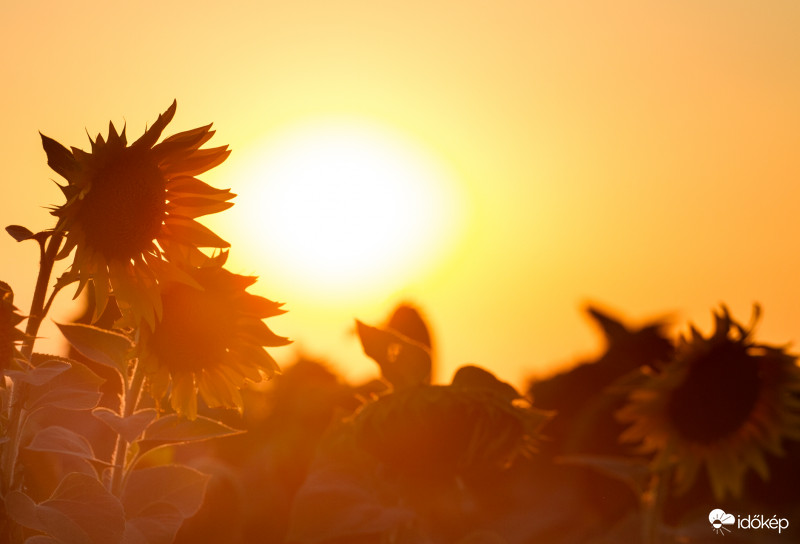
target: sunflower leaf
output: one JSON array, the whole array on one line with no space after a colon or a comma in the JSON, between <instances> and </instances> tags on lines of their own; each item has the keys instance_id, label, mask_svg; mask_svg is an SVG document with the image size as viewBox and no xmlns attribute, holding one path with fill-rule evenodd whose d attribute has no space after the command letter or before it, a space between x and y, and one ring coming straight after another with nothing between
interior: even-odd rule
<instances>
[{"instance_id":1,"label":"sunflower leaf","mask_svg":"<svg viewBox=\"0 0 800 544\"><path fill-rule=\"evenodd\" d=\"M174 414L170 414L154 420L145 430L144 435L139 442L142 453L149 450L162 446L201 441L222 437L235 435L244 432L227 426L215 420L202 416L192 420L186 419Z\"/></svg>"},{"instance_id":2,"label":"sunflower leaf","mask_svg":"<svg viewBox=\"0 0 800 544\"><path fill-rule=\"evenodd\" d=\"M153 504L140 514L134 517L130 517L126 520L125 531L122 544L146 544L164 542L172 542L185 519L177 508L168 503L160 502Z\"/></svg>"},{"instance_id":3,"label":"sunflower leaf","mask_svg":"<svg viewBox=\"0 0 800 544\"><path fill-rule=\"evenodd\" d=\"M25 540L25 544L61 544L61 542L48 536L44 535L35 535Z\"/></svg>"},{"instance_id":4,"label":"sunflower leaf","mask_svg":"<svg viewBox=\"0 0 800 544\"><path fill-rule=\"evenodd\" d=\"M177 465L151 467L133 471L130 476L121 497L128 519L141 516L150 510L156 505L165 503L174 507L184 519L194 515L201 506L209 476L189 467Z\"/></svg>"},{"instance_id":5,"label":"sunflower leaf","mask_svg":"<svg viewBox=\"0 0 800 544\"><path fill-rule=\"evenodd\" d=\"M25 401L25 408L30 412L46 407L68 410L84 410L94 408L102 397L99 389L104 380L91 371L87 366L75 361L70 361L70 368L66 369L42 383L28 388L28 395Z\"/></svg>"},{"instance_id":6,"label":"sunflower leaf","mask_svg":"<svg viewBox=\"0 0 800 544\"><path fill-rule=\"evenodd\" d=\"M10 225L6 227L7 233L18 242L34 238L35 237L34 233L27 228L23 226L17 225Z\"/></svg>"},{"instance_id":7,"label":"sunflower leaf","mask_svg":"<svg viewBox=\"0 0 800 544\"><path fill-rule=\"evenodd\" d=\"M430 383L432 363L429 350L423 345L396 332L384 330L369 326L356 320L358 334L362 344L365 354L374 360L380 367L383 377L397 389Z\"/></svg>"},{"instance_id":8,"label":"sunflower leaf","mask_svg":"<svg viewBox=\"0 0 800 544\"><path fill-rule=\"evenodd\" d=\"M54 425L44 428L37 433L26 448L31 451L46 452L65 454L74 456L91 461L96 461L104 463L96 458L90 442L84 437L71 430L61 426Z\"/></svg>"},{"instance_id":9,"label":"sunflower leaf","mask_svg":"<svg viewBox=\"0 0 800 544\"><path fill-rule=\"evenodd\" d=\"M124 418L120 416L115 412L105 407L97 407L92 412L93 416L102 421L119 435L127 442L130 443L137 439L148 425L156 418L157 412L153 409L148 409L140 410Z\"/></svg>"},{"instance_id":10,"label":"sunflower leaf","mask_svg":"<svg viewBox=\"0 0 800 544\"><path fill-rule=\"evenodd\" d=\"M45 533L56 542L79 542L89 544L114 544L122 542L125 520L125 515L121 503L95 478L86 474L70 473L60 483L49 499L38 504L25 494L17 491L10 492L6 497L6 510L9 517L22 526Z\"/></svg>"},{"instance_id":11,"label":"sunflower leaf","mask_svg":"<svg viewBox=\"0 0 800 544\"><path fill-rule=\"evenodd\" d=\"M338 460L326 459L325 463L310 472L294 498L288 532L288 541L301 543L357 541L365 535L395 534L398 529L414 521L416 515L410 508L392 504L384 498L375 481L368 477L369 471L355 471Z\"/></svg>"},{"instance_id":12,"label":"sunflower leaf","mask_svg":"<svg viewBox=\"0 0 800 544\"><path fill-rule=\"evenodd\" d=\"M17 370L7 370L6 375L16 382L25 382L37 386L43 385L71 367L70 362L59 360L48 360L32 369L23 371Z\"/></svg>"},{"instance_id":13,"label":"sunflower leaf","mask_svg":"<svg viewBox=\"0 0 800 544\"><path fill-rule=\"evenodd\" d=\"M72 346L84 356L96 362L115 369L124 376L127 372L127 368L133 345L126 336L109 330L80 323L62 324L56 323L60 330Z\"/></svg>"},{"instance_id":14,"label":"sunflower leaf","mask_svg":"<svg viewBox=\"0 0 800 544\"><path fill-rule=\"evenodd\" d=\"M209 476L185 466L159 466L133 471L121 496L126 511L127 519L123 544L147 544L157 542L172 542L184 519L194 515L201 506Z\"/></svg>"}]
</instances>

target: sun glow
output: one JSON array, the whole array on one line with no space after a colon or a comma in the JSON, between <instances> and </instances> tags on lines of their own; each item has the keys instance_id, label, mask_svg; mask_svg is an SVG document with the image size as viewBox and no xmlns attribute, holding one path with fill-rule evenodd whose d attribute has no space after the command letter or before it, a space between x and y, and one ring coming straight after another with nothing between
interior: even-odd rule
<instances>
[{"instance_id":1,"label":"sun glow","mask_svg":"<svg viewBox=\"0 0 800 544\"><path fill-rule=\"evenodd\" d=\"M456 245L465 219L464 199L444 165L415 145L381 126L361 121L330 120L296 126L259 145L251 153L241 180L237 209L244 223L238 230L246 229L258 261L265 261L270 277L318 300L365 298L380 295L386 296L408 284L444 261Z\"/></svg>"}]
</instances>

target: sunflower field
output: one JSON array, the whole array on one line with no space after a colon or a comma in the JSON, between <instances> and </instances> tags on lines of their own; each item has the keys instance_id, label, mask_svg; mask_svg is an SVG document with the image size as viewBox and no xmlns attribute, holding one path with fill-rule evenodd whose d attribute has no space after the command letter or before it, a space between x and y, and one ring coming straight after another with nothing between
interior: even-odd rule
<instances>
[{"instance_id":1,"label":"sunflower field","mask_svg":"<svg viewBox=\"0 0 800 544\"><path fill-rule=\"evenodd\" d=\"M714 329L671 333L665 320L635 326L594 307L586 309L606 342L602 355L517 389L477 362L462 365L447 383L434 383L434 336L420 308L402 303L381 323L354 325L365 356L375 362L375 379L352 384L336 374L328 362L301 358L281 369L270 353L291 343L266 323L284 312L281 303L247 292L257 278L232 273L225 267L230 245L196 219L229 209L235 194L197 179L229 157L228 146L205 147L214 134L211 124L162 138L177 109L175 102L130 145L124 128L95 136L88 151L41 136L47 163L60 178L64 201L52 207L54 227L37 233L16 224L5 229L17 242L38 245L40 258L29 310L15 306L15 286L0 284L0 543L29 544L286 543L293 544L640 544L800 541L800 367L790 347L756 338L761 309L757 304L749 321L741 322L724 306L714 309ZM70 347L68 356L36 352L39 329L58 294L80 297L84 304L81 319L57 325ZM67 271L53 277L57 262Z\"/></svg>"}]
</instances>

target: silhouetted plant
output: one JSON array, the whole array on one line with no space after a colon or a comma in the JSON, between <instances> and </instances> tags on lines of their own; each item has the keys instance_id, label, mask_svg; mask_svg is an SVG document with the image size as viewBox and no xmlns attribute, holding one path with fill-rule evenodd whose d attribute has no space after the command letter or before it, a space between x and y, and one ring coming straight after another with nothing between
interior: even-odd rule
<instances>
[{"instance_id":1,"label":"silhouetted plant","mask_svg":"<svg viewBox=\"0 0 800 544\"><path fill-rule=\"evenodd\" d=\"M684 543L708 541L710 508L771 504L799 514L797 463L800 458L800 366L787 348L754 341L753 325L742 326L722 306L709 337L692 328L685 337L674 339L662 320L634 328L594 307L588 310L608 341L602 356L532 384L525 395L477 364L461 366L448 384L433 383L432 333L419 310L401 303L382 327L355 322L364 353L378 364L379 377L360 385L348 385L324 365L302 359L266 390L244 387L279 371L267 349L289 343L263 322L282 313L281 304L247 292L257 279L225 270L228 244L194 219L230 208L233 194L194 178L228 158L228 147L201 148L212 136L211 124L158 140L177 109L174 102L133 145L110 124L108 136L97 135L88 153L41 136L49 165L66 180L64 204L54 207L55 227L38 233L16 224L6 228L13 239L38 243L41 261L27 317L15 307L11 286L0 284L0 544L142 544L180 542L248 542L266 538L300 544L519 544ZM57 324L73 351L72 359L34 351L40 325L60 290L74 283L90 300L85 322ZM54 264L72 256L71 267L51 285ZM752 532L736 541L761 542L760 533Z\"/></svg>"},{"instance_id":2,"label":"silhouetted plant","mask_svg":"<svg viewBox=\"0 0 800 544\"><path fill-rule=\"evenodd\" d=\"M621 434L621 441L638 444L638 452L652 454L650 486L645 495L645 514L646 538L653 539L652 533L667 497L684 495L702 475L718 504L728 497L741 498L747 473L753 469L765 482L769 479L768 455L782 456L786 441L800 440L800 369L795 356L786 352L785 348L758 343L753 340L753 328L760 314L759 306L755 306L753 324L746 328L733 320L724 306L715 315L715 331L706 338L693 326L689 335L680 339L674 358L660 367L643 369L644 378L630 393L627 405L619 411L618 418L630 426Z\"/></svg>"},{"instance_id":3,"label":"silhouetted plant","mask_svg":"<svg viewBox=\"0 0 800 544\"><path fill-rule=\"evenodd\" d=\"M261 319L281 314L280 304L245 292L256 280L224 270L227 252L208 258L198 247L225 248L229 244L193 219L230 208L232 192L212 187L193 177L224 162L229 153L226 146L201 150L213 134L209 125L177 134L156 143L177 109L175 101L133 145L110 124L107 138L97 135L90 152L64 146L42 134L48 164L68 182L62 189L67 201L52 212L58 219L54 228L36 234L16 224L6 229L17 241L35 240L40 246L40 265L25 333L15 327L24 320L13 305L13 293L6 284L0 284L0 368L3 372L0 494L4 513L0 527L3 542L141 544L171 541L185 519L193 515L201 505L208 476L186 466L160 463L155 451L165 447L237 434L236 430L214 418L197 415L198 392L209 406L243 409L239 389L246 380L258 381L278 370L263 346L280 346L289 342L271 332ZM121 382L119 399L111 406L99 406L101 378L79 361L33 352L38 330L58 291L76 282L78 293L90 285L96 321L110 304L117 306L120 317L111 330L86 324L59 324L59 328L74 349L94 363L108 368ZM49 288L54 263L75 255L69 269ZM172 414L163 408L162 399L169 398Z\"/></svg>"},{"instance_id":4,"label":"silhouetted plant","mask_svg":"<svg viewBox=\"0 0 800 544\"><path fill-rule=\"evenodd\" d=\"M427 347L392 328L384 329L356 323L364 352L378 364L388 388L366 401L354 415L333 429L324 440L304 486L298 491L287 541L294 543L373 542L377 543L452 542L507 542L493 529L486 529L481 503L493 500L484 494L485 485L507 469L515 460L532 454L540 427L549 415L535 408L511 386L480 367L469 365L459 368L449 385L430 384L431 357Z\"/></svg>"}]
</instances>

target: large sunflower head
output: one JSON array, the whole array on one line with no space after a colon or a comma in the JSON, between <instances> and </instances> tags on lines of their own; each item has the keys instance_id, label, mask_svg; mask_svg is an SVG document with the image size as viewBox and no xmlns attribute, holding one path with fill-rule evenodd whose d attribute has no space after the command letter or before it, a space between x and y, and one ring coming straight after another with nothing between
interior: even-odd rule
<instances>
[{"instance_id":1,"label":"large sunflower head","mask_svg":"<svg viewBox=\"0 0 800 544\"><path fill-rule=\"evenodd\" d=\"M360 446L391 470L403 476L432 478L465 476L507 467L517 456L531 453L540 427L547 418L546 414L533 408L514 388L480 367L469 365L458 370L450 385L420 385L397 390L364 406L354 419L356 438Z\"/></svg>"},{"instance_id":2,"label":"large sunflower head","mask_svg":"<svg viewBox=\"0 0 800 544\"><path fill-rule=\"evenodd\" d=\"M281 304L246 292L257 278L233 274L222 267L226 253L219 258L209 259L206 265L188 270L197 287L181 282L167 282L162 289L163 316L151 333L148 328L143 329L141 360L148 374L154 398L161 399L168 393L172 407L179 413L193 419L197 413L197 392L201 395L209 407L225 407L242 409L242 399L239 390L246 380L257 382L264 376L272 376L279 368L264 348L289 344L289 340L273 333L262 320L282 313Z\"/></svg>"},{"instance_id":3,"label":"large sunflower head","mask_svg":"<svg viewBox=\"0 0 800 544\"><path fill-rule=\"evenodd\" d=\"M4 282L0 281L0 373L6 369L12 367L15 357L21 356L17 348L18 344L26 338L25 334L20 330L16 326L26 318L18 314L17 309L13 303L13 292L9 285Z\"/></svg>"},{"instance_id":4,"label":"large sunflower head","mask_svg":"<svg viewBox=\"0 0 800 544\"><path fill-rule=\"evenodd\" d=\"M230 153L226 146L200 149L214 134L209 125L176 134L156 143L177 110L175 101L139 139L128 146L124 127L120 134L111 123L107 139L98 134L89 152L73 147L69 150L54 140L42 135L43 146L52 169L67 180L67 184L61 187L67 201L52 212L58 219L55 231L66 235L66 243L59 257L64 257L76 250L70 273L79 283L79 293L91 279L97 300L95 317L100 317L112 291L123 314L134 326L142 318L152 327L161 313L158 285L164 281L185 277L175 265L176 261L190 258L195 262L202 256L197 247L225 248L229 244L195 221L196 217L224 210L232 205L229 201L234 195L228 190L215 189L194 177L222 163Z\"/></svg>"},{"instance_id":5,"label":"large sunflower head","mask_svg":"<svg viewBox=\"0 0 800 544\"><path fill-rule=\"evenodd\" d=\"M640 443L641 452L655 454L654 461L656 469L673 468L677 493L685 492L694 483L701 467L707 472L711 489L718 500L728 495L740 497L745 474L752 469L766 480L769 475L765 454L782 455L784 439L800 440L800 373L795 356L789 354L782 348L757 343L752 340L752 327L746 328L734 321L724 307L715 317L715 330L707 339L692 327L690 337L681 339L674 360L658 372L650 373L643 384L630 394L629 402L618 414L621 420L631 424L622 435L623 441Z\"/></svg>"}]
</instances>

